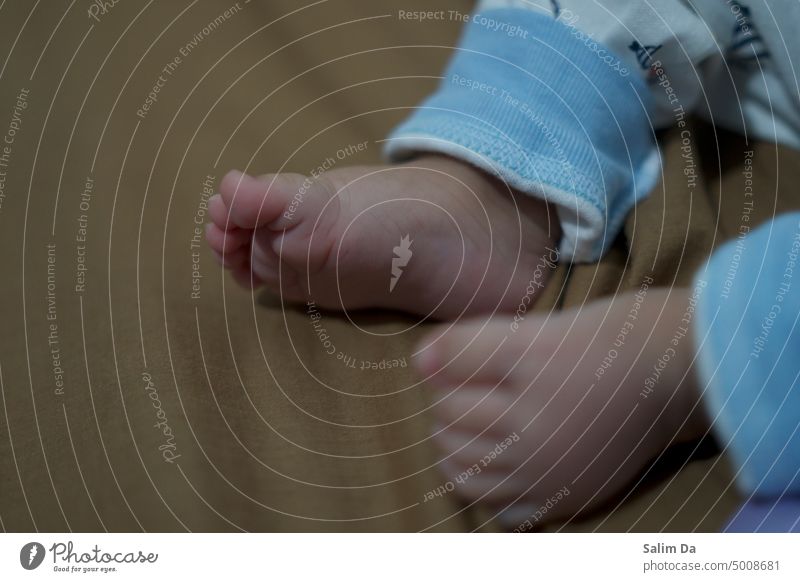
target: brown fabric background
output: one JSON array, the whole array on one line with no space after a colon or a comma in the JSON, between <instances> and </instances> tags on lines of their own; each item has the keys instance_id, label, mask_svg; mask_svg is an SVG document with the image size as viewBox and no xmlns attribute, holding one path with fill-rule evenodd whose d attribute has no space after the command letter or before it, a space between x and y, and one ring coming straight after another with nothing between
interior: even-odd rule
<instances>
[{"instance_id":1,"label":"brown fabric background","mask_svg":"<svg viewBox=\"0 0 800 582\"><path fill-rule=\"evenodd\" d=\"M422 504L424 494L443 482L433 466L437 455L426 440L428 397L409 369L370 372L349 369L323 351L304 312L235 288L202 248L200 299L192 299L191 237L205 179L235 167L257 173L281 169L307 173L337 149L369 139L369 148L346 163L379 162L380 141L436 83L459 32L458 22L414 23L397 20L397 11L442 8L469 11L471 2L415 0L368 2L330 0L308 7L287 0L240 2L241 9L183 59L144 120L135 115L164 66L211 20L233 4L220 0L192 2L120 2L95 23L86 14L88 3L49 2L7 1L0 14L0 55L10 55L0 77L0 132L5 130L21 87L31 90L20 130L13 145L0 218L0 244L4 270L0 292L0 522L5 531L309 531L496 530L487 508L464 508L453 495ZM696 189L687 190L679 131L664 135L665 182L631 217L617 246L601 264L561 269L539 306L570 305L637 286L651 272L659 284L685 284L716 243L736 233L741 213L744 139L692 125L693 152L703 172ZM677 450L622 502L553 530L716 531L737 503L725 462L706 446L692 456ZM363 332L341 315L323 314L324 326L340 351L368 361L407 357L424 327L389 337L414 322L395 314L354 315ZM755 153L757 212L762 219L773 214L780 179L791 185L798 174L797 154L765 144L750 144ZM66 384L63 395L55 395L48 314L47 244L55 244L55 296L58 345ZM88 218L86 291L75 292L79 206L87 175L95 181ZM150 373L175 439L177 462L165 463L158 447L164 443L142 374ZM797 207L795 192L780 199L781 208Z\"/></svg>"}]
</instances>

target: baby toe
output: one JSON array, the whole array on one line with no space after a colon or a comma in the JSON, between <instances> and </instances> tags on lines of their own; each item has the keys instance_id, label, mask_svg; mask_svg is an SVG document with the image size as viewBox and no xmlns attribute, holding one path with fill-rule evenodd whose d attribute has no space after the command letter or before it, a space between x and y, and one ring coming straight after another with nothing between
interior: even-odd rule
<instances>
[{"instance_id":1,"label":"baby toe","mask_svg":"<svg viewBox=\"0 0 800 582\"><path fill-rule=\"evenodd\" d=\"M285 214L306 177L296 174L275 174L256 178L233 169L224 177L220 185L220 194L232 220L239 228L253 229L269 225Z\"/></svg>"},{"instance_id":2,"label":"baby toe","mask_svg":"<svg viewBox=\"0 0 800 582\"><path fill-rule=\"evenodd\" d=\"M508 427L513 424L512 416L514 404L514 400L503 386L496 387L488 386L483 387L465 386L445 397L435 405L432 412L441 425L478 434L485 431L492 434L504 434L508 432Z\"/></svg>"},{"instance_id":3,"label":"baby toe","mask_svg":"<svg viewBox=\"0 0 800 582\"><path fill-rule=\"evenodd\" d=\"M297 284L298 280L298 273L292 269L275 265L253 261L251 264L251 268L261 281L273 287L288 286L293 286Z\"/></svg>"},{"instance_id":4,"label":"baby toe","mask_svg":"<svg viewBox=\"0 0 800 582\"><path fill-rule=\"evenodd\" d=\"M224 254L212 248L211 250L218 263L224 267L224 268L233 270L243 266L249 261L249 253L247 248L243 247L232 252Z\"/></svg>"},{"instance_id":5,"label":"baby toe","mask_svg":"<svg viewBox=\"0 0 800 582\"><path fill-rule=\"evenodd\" d=\"M524 351L520 349L519 342L511 338L509 326L498 322L473 322L475 323L458 324L429 335L420 345L420 353L417 365L418 369L423 376L437 384L482 383L499 382L508 376L518 364Z\"/></svg>"},{"instance_id":6,"label":"baby toe","mask_svg":"<svg viewBox=\"0 0 800 582\"><path fill-rule=\"evenodd\" d=\"M208 214L213 224L214 224L222 230L230 230L238 227L233 223L229 214L228 209L224 202L223 198L220 194L216 194L210 198L208 204Z\"/></svg>"},{"instance_id":7,"label":"baby toe","mask_svg":"<svg viewBox=\"0 0 800 582\"><path fill-rule=\"evenodd\" d=\"M224 254L230 253L239 249L249 242L252 235L251 232L239 229L225 231L215 224L211 223L206 226L205 234L207 242L212 249Z\"/></svg>"},{"instance_id":8,"label":"baby toe","mask_svg":"<svg viewBox=\"0 0 800 582\"><path fill-rule=\"evenodd\" d=\"M438 469L446 481L452 484L452 492L462 499L491 504L513 501L525 491L524 482L517 479L507 471L490 471L482 467L480 462L464 463L451 459L446 459L438 464Z\"/></svg>"},{"instance_id":9,"label":"baby toe","mask_svg":"<svg viewBox=\"0 0 800 582\"><path fill-rule=\"evenodd\" d=\"M246 289L256 289L262 287L264 283L257 274L253 272L249 265L245 265L232 271L232 276L239 285Z\"/></svg>"}]
</instances>

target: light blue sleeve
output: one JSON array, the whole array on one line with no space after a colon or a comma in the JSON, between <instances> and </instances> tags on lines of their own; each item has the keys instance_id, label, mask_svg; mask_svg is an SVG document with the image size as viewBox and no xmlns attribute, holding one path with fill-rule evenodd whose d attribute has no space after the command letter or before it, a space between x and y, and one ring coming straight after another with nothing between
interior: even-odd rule
<instances>
[{"instance_id":1,"label":"light blue sleeve","mask_svg":"<svg viewBox=\"0 0 800 582\"><path fill-rule=\"evenodd\" d=\"M698 301L694 334L700 357L699 366L707 411L721 444L730 454L738 471L737 482L746 494L776 497L800 494L800 312L800 213L791 213L780 217L722 246L696 275L696 283L708 282Z\"/></svg>"},{"instance_id":2,"label":"light blue sleeve","mask_svg":"<svg viewBox=\"0 0 800 582\"><path fill-rule=\"evenodd\" d=\"M649 117L651 94L640 75L631 73L610 50L598 44L575 28L540 12L509 8L473 14L437 92L430 96L389 137L385 151L390 160L400 161L424 151L444 153L473 164L502 179L519 190L555 204L562 227L561 258L584 262L597 260L614 240L631 208L654 187L660 175L660 162Z\"/></svg>"}]
</instances>

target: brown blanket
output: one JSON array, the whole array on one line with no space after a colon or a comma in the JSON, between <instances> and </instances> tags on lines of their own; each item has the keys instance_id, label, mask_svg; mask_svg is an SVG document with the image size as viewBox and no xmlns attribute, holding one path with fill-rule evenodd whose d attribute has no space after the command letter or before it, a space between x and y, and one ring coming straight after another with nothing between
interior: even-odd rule
<instances>
[{"instance_id":1,"label":"brown blanket","mask_svg":"<svg viewBox=\"0 0 800 582\"><path fill-rule=\"evenodd\" d=\"M0 292L0 525L4 530L215 531L442 531L497 530L487 507L464 507L453 494L425 502L425 493L440 485L436 453L426 439L428 395L408 366L412 347L425 327L392 336L414 322L392 313L321 316L327 338L317 335L306 312L236 288L211 259L196 231L214 183L232 166L256 173L284 170L307 173L340 149L366 141L367 148L338 163L379 162L381 138L435 85L459 32L458 21L415 23L397 19L398 10L435 9L470 11L470 1L298 2L288 1L121 2L104 10L62 2L34 3L8 0L0 13L2 54L7 56L0 84L0 131L13 132L0 178L0 240L5 274ZM742 214L745 150L753 150L757 216L765 220L777 210L800 207L797 194L783 186L798 177L798 154L691 124L689 158L679 130L662 135L666 163L663 183L631 216L615 248L600 264L561 268L538 308L573 305L637 286L646 274L662 285L685 284L714 246L736 233ZM599 512L549 529L620 531L714 531L737 504L730 470L709 441L671 452L625 495ZM687 187L688 159L697 171L696 188ZM341 357L327 355L327 340Z\"/></svg>"}]
</instances>

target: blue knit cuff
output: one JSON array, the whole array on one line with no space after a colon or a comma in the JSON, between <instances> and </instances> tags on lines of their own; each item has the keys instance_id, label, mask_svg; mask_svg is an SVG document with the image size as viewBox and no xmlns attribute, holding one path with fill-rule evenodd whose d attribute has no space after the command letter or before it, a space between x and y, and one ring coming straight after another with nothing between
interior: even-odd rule
<instances>
[{"instance_id":1,"label":"blue knit cuff","mask_svg":"<svg viewBox=\"0 0 800 582\"><path fill-rule=\"evenodd\" d=\"M564 235L561 244L561 256L576 261L596 261L614 240L632 206L654 187L660 175L659 157L649 121L650 93L638 75L629 73L613 53L570 26L539 13L517 9L499 9L473 15L439 89L390 135L385 151L390 160L400 161L423 151L441 152L465 160L507 181L511 186L556 204Z\"/></svg>"},{"instance_id":2,"label":"blue knit cuff","mask_svg":"<svg viewBox=\"0 0 800 582\"><path fill-rule=\"evenodd\" d=\"M704 400L718 438L730 453L738 471L737 482L746 494L775 497L800 492L800 367L800 212L784 215L748 234L745 225L739 237L718 249L704 268L696 274L697 281L709 281L706 290L698 301L695 334L696 345L700 348L699 371L705 387Z\"/></svg>"},{"instance_id":3,"label":"blue knit cuff","mask_svg":"<svg viewBox=\"0 0 800 582\"><path fill-rule=\"evenodd\" d=\"M724 533L800 533L800 498L787 496L768 501L749 501L742 506L724 529Z\"/></svg>"}]
</instances>

